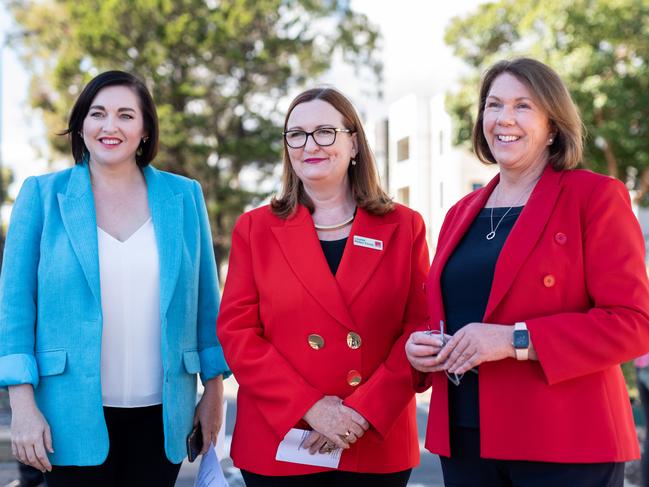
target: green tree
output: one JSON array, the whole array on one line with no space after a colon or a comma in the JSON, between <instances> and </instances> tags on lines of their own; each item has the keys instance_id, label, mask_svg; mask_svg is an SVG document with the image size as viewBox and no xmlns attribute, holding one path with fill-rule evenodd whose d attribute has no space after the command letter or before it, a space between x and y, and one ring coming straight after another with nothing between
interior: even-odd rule
<instances>
[{"instance_id":1,"label":"green tree","mask_svg":"<svg viewBox=\"0 0 649 487\"><path fill-rule=\"evenodd\" d=\"M226 255L232 226L236 218L248 204L261 201L268 194L259 191L257 184L242 185L242 179L261 181L276 169L281 156L281 125L283 118L278 106L289 91L310 81L327 69L336 55L353 64L374 81L369 86L376 86L382 69L377 57L378 33L365 16L355 13L344 0L139 0L135 2L115 0L8 0L17 23L26 33L21 46L31 77L31 103L42 115L51 135L48 141L58 157L67 153L67 139L55 135L66 126L65 120L75 98L91 77L104 70L121 69L133 72L147 83L157 104L161 126L161 150L155 164L161 168L201 180L212 225L217 260L220 264Z\"/></svg>"},{"instance_id":2,"label":"green tree","mask_svg":"<svg viewBox=\"0 0 649 487\"><path fill-rule=\"evenodd\" d=\"M446 43L474 70L463 82L460 89L449 97L448 105L457 122L456 140L461 143L468 141L476 113L479 76L490 65L498 60L522 55L534 57L555 68L567 84L581 112L587 132L584 166L637 184L640 198L646 199L649 188L649 42L649 2L645 0L548 0L541 2L530 0L502 0L482 5L466 17L453 19L446 33Z\"/></svg>"}]
</instances>

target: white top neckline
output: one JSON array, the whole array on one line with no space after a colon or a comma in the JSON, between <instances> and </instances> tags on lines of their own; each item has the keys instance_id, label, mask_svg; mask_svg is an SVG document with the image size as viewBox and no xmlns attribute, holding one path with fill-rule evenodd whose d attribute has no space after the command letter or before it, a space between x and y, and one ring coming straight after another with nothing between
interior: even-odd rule
<instances>
[{"instance_id":1,"label":"white top neckline","mask_svg":"<svg viewBox=\"0 0 649 487\"><path fill-rule=\"evenodd\" d=\"M108 232L97 225L97 229L110 238L115 241L121 244L125 244L135 236L143 229L146 227L149 222L152 222L152 217L149 217L132 233L123 241L118 239Z\"/></svg>"}]
</instances>

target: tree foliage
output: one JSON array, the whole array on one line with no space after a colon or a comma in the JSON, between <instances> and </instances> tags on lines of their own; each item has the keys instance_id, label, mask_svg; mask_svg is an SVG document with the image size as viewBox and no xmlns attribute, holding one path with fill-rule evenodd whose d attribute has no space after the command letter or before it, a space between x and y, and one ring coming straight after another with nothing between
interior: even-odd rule
<instances>
[{"instance_id":1,"label":"tree foliage","mask_svg":"<svg viewBox=\"0 0 649 487\"><path fill-rule=\"evenodd\" d=\"M645 0L547 0L543 2L528 0L502 0L482 5L467 17L454 19L446 32L446 41L473 70L463 82L460 90L449 98L449 108L457 120L457 142L469 141L472 124L476 114L479 76L489 66L498 60L524 55L539 59L556 69L568 86L581 112L587 132L584 166L636 183L641 197L645 197L649 188L649 42L649 2Z\"/></svg>"},{"instance_id":2,"label":"tree foliage","mask_svg":"<svg viewBox=\"0 0 649 487\"><path fill-rule=\"evenodd\" d=\"M10 0L10 9L24 34L21 48L31 76L31 104L42 114L50 136L48 141L57 156L68 155L68 140L55 134L65 127L68 112L84 84L101 71L115 68L131 71L147 83L156 101L161 125L161 150L155 163L157 167L198 179L202 184L210 215L217 257L220 262L226 254L232 225L244 208L266 196L256 183L273 171L281 157L281 125L283 118L277 106L290 90L309 82L327 69L336 55L366 71L375 82L380 78L381 66L377 59L378 33L365 16L353 12L344 0L140 0L133 2L118 0Z\"/></svg>"}]
</instances>

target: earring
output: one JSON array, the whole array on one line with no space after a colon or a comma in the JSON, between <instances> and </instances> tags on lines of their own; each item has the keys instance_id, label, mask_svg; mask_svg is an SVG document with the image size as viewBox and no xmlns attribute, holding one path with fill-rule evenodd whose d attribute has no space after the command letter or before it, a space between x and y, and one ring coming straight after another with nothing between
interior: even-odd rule
<instances>
[{"instance_id":1,"label":"earring","mask_svg":"<svg viewBox=\"0 0 649 487\"><path fill-rule=\"evenodd\" d=\"M357 162L353 157L351 160L351 165L354 166L358 163Z\"/></svg>"},{"instance_id":2,"label":"earring","mask_svg":"<svg viewBox=\"0 0 649 487\"><path fill-rule=\"evenodd\" d=\"M143 153L143 146L148 140L148 136L147 138L146 136L141 139L141 142L138 147L136 151L136 156L140 157Z\"/></svg>"},{"instance_id":3,"label":"earring","mask_svg":"<svg viewBox=\"0 0 649 487\"><path fill-rule=\"evenodd\" d=\"M552 144L554 140L553 138L549 138L548 140L548 144L550 145Z\"/></svg>"}]
</instances>

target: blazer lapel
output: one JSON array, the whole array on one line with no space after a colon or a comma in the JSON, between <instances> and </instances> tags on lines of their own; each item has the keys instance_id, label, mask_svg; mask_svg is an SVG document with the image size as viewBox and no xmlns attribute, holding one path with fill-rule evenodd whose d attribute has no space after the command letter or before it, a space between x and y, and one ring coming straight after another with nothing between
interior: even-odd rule
<instances>
[{"instance_id":1,"label":"blazer lapel","mask_svg":"<svg viewBox=\"0 0 649 487\"><path fill-rule=\"evenodd\" d=\"M399 223L383 223L380 218L371 215L361 208L359 208L349 236L340 265L335 277L348 305L352 303L355 298L365 286L379 264L389 247L392 236ZM362 238L380 242L381 249L371 248L355 244L354 237Z\"/></svg>"},{"instance_id":2,"label":"blazer lapel","mask_svg":"<svg viewBox=\"0 0 649 487\"><path fill-rule=\"evenodd\" d=\"M283 225L271 227L273 233L287 262L308 293L335 319L348 329L353 329L354 323L344 301L337 283L326 262L309 212L304 206L299 206L297 214L286 220Z\"/></svg>"},{"instance_id":3,"label":"blazer lapel","mask_svg":"<svg viewBox=\"0 0 649 487\"><path fill-rule=\"evenodd\" d=\"M72 169L66 192L57 194L62 221L74 252L78 260L93 295L98 305L101 306L101 304L96 215L89 171L87 164L77 164Z\"/></svg>"},{"instance_id":4,"label":"blazer lapel","mask_svg":"<svg viewBox=\"0 0 649 487\"><path fill-rule=\"evenodd\" d=\"M485 311L484 320L488 322L488 318L496 308L511 286L517 273L538 241L551 215L561 188L560 183L561 172L554 171L549 164L532 193L506 241L499 256L496 266L489 300Z\"/></svg>"},{"instance_id":5,"label":"blazer lapel","mask_svg":"<svg viewBox=\"0 0 649 487\"><path fill-rule=\"evenodd\" d=\"M183 197L182 193L175 194L158 171L150 165L143 170L147 185L148 200L158 248L160 272L160 309L161 317L164 317L171 301L180 270L182 243L183 213Z\"/></svg>"},{"instance_id":6,"label":"blazer lapel","mask_svg":"<svg viewBox=\"0 0 649 487\"><path fill-rule=\"evenodd\" d=\"M499 175L496 175L485 187L463 206L457 210L457 212L453 219L453 226L448 229L448 236L444 238L444 241L440 241L431 268L430 279L434 282L440 283L441 274L448 260L464 236L482 208L484 207L491 194L499 181Z\"/></svg>"}]
</instances>

